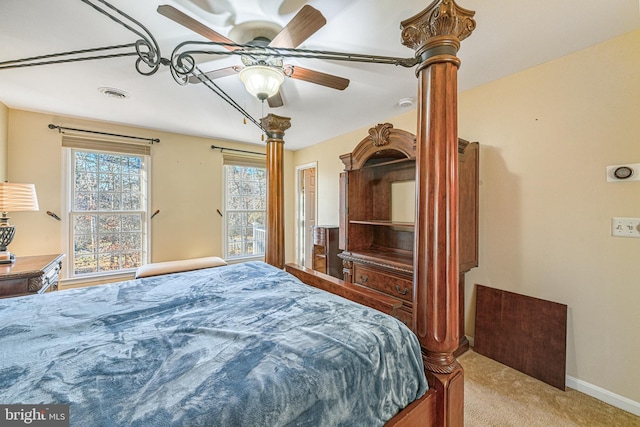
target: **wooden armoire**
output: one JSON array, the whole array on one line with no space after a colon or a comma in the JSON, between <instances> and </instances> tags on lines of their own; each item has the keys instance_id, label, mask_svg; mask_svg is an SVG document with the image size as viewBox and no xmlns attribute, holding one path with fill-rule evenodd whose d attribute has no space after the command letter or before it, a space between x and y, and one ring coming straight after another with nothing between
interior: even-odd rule
<instances>
[{"instance_id":1,"label":"wooden armoire","mask_svg":"<svg viewBox=\"0 0 640 427\"><path fill-rule=\"evenodd\" d=\"M394 128L391 123L377 125L369 130L369 135L360 142L351 153L339 156L346 167L340 177L340 202L341 213L339 229L339 256L343 261L344 280L370 288L400 300L403 307L398 311L397 318L412 327L414 230L412 206L415 201L415 178L416 138L412 133ZM459 206L459 285L460 345L456 354L460 354L468 349L469 344L464 332L464 274L478 264L478 143L458 139Z\"/></svg>"}]
</instances>

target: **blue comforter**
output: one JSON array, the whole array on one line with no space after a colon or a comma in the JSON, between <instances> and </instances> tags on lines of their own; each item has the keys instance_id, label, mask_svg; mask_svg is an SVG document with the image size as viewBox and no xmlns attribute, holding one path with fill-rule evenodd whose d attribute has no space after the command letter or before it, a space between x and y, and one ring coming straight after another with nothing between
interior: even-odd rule
<instances>
[{"instance_id":1,"label":"blue comforter","mask_svg":"<svg viewBox=\"0 0 640 427\"><path fill-rule=\"evenodd\" d=\"M425 393L427 386L417 339L401 322L384 314L308 286L287 273L263 263L253 262L46 294L0 300L0 403L36 404L69 403L72 426L370 426L382 425L403 407Z\"/></svg>"}]
</instances>

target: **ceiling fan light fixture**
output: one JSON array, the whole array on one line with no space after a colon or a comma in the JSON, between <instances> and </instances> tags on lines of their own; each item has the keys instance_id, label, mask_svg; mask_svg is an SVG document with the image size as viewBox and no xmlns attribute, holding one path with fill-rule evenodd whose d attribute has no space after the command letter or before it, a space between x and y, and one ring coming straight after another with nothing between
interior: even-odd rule
<instances>
[{"instance_id":1,"label":"ceiling fan light fixture","mask_svg":"<svg viewBox=\"0 0 640 427\"><path fill-rule=\"evenodd\" d=\"M264 65L254 65L243 68L240 72L239 76L244 85L246 90L252 95L262 101L271 97L277 94L281 85L284 81L284 72L280 69Z\"/></svg>"}]
</instances>

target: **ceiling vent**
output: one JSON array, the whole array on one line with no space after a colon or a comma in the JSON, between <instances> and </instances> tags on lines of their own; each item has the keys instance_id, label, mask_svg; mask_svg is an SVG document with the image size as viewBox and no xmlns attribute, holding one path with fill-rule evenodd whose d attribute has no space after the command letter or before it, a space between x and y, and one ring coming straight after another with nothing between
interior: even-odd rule
<instances>
[{"instance_id":1,"label":"ceiling vent","mask_svg":"<svg viewBox=\"0 0 640 427\"><path fill-rule=\"evenodd\" d=\"M107 87L100 87L98 90L103 94L106 96L113 98L120 99L124 99L129 97L129 95L124 91L119 89Z\"/></svg>"}]
</instances>

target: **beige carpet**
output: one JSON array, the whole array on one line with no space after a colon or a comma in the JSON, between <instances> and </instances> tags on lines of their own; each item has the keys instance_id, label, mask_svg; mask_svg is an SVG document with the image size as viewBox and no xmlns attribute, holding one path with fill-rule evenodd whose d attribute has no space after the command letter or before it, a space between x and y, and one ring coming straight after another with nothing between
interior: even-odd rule
<instances>
[{"instance_id":1,"label":"beige carpet","mask_svg":"<svg viewBox=\"0 0 640 427\"><path fill-rule=\"evenodd\" d=\"M465 370L465 427L503 426L526 427L533 426L556 427L572 426L605 427L640 426L640 417L636 416L569 388L565 392L469 350L458 359Z\"/></svg>"}]
</instances>

